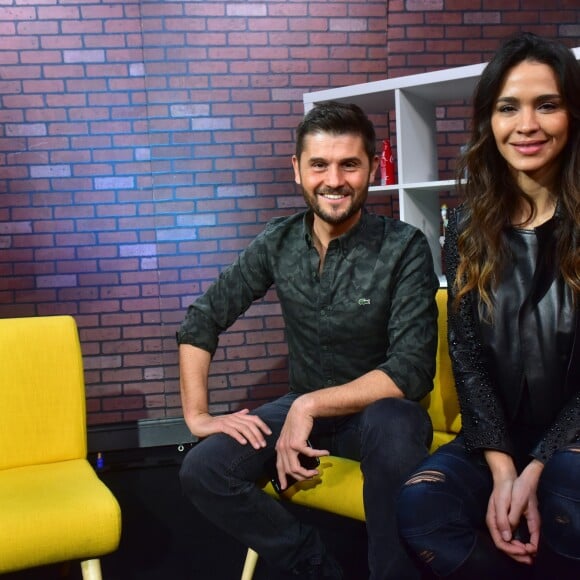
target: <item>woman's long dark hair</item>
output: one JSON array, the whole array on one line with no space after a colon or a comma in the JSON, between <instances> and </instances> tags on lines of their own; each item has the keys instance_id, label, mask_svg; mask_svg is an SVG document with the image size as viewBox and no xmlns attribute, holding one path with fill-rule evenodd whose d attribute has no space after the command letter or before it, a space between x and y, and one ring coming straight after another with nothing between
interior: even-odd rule
<instances>
[{"instance_id":1,"label":"woman's long dark hair","mask_svg":"<svg viewBox=\"0 0 580 580\"><path fill-rule=\"evenodd\" d=\"M455 281L457 305L463 295L475 289L491 313L493 309L489 291L498 283L497 276L505 254L501 233L522 201L528 204L531 218L535 216L536 209L532 199L519 188L505 160L498 151L491 128L491 119L497 97L508 72L522 61L538 62L550 66L555 73L561 95L569 117L568 141L561 154L561 169L552 193L558 200L558 212L561 219L556 235L559 266L562 276L577 297L580 292L580 259L578 250L580 219L580 66L572 51L558 43L543 39L530 33L524 33L506 42L484 69L474 94L471 136L467 147L457 166L457 180L467 173L467 182L458 185L467 209L467 222L458 239L459 262Z\"/></svg>"}]
</instances>

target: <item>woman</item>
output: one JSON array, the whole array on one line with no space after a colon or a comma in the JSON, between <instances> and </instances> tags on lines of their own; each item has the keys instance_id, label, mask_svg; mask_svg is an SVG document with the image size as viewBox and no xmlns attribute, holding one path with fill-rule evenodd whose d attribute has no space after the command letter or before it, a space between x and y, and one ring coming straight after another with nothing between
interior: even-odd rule
<instances>
[{"instance_id":1,"label":"woman","mask_svg":"<svg viewBox=\"0 0 580 580\"><path fill-rule=\"evenodd\" d=\"M527 33L506 42L485 69L475 92L472 132L467 150L458 164L458 174L468 176L461 188L465 201L450 217L445 245L449 299L449 344L462 416L462 432L454 441L438 450L407 480L398 502L399 529L411 552L440 578L580 578L580 260L578 246L580 234L580 66L569 49Z\"/></svg>"}]
</instances>

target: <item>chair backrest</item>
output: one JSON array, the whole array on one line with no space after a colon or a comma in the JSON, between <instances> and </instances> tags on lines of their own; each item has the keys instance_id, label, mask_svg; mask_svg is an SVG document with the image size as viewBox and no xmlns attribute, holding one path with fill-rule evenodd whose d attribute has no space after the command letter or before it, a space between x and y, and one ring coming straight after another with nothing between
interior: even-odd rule
<instances>
[{"instance_id":1,"label":"chair backrest","mask_svg":"<svg viewBox=\"0 0 580 580\"><path fill-rule=\"evenodd\" d=\"M434 431L455 434L459 433L461 426L461 419L449 354L447 332L447 289L443 288L438 290L436 298L439 312L438 319L439 336L436 363L436 372L433 391L427 396L423 402L432 420Z\"/></svg>"},{"instance_id":2,"label":"chair backrest","mask_svg":"<svg viewBox=\"0 0 580 580\"><path fill-rule=\"evenodd\" d=\"M82 357L76 324L71 316L46 316L40 317L0 319L0 469L4 469L86 457L86 411Z\"/></svg>"}]
</instances>

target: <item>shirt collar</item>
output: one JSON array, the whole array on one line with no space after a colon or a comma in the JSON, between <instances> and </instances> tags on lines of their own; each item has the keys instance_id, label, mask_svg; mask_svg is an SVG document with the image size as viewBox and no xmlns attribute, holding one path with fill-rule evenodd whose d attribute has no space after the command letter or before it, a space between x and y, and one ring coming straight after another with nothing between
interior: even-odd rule
<instances>
[{"instance_id":1,"label":"shirt collar","mask_svg":"<svg viewBox=\"0 0 580 580\"><path fill-rule=\"evenodd\" d=\"M369 217L366 208L362 208L361 216L357 223L349 230L330 243L338 243L342 252L346 254L357 245L368 226ZM314 214L311 209L305 212L303 220L304 238L309 247L313 247L313 238L312 231Z\"/></svg>"}]
</instances>

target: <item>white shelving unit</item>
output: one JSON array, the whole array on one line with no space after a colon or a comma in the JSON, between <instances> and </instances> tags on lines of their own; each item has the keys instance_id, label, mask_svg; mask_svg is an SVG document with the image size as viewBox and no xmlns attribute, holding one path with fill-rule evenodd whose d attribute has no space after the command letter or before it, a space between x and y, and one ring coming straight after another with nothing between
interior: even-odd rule
<instances>
[{"instance_id":1,"label":"white shelving unit","mask_svg":"<svg viewBox=\"0 0 580 580\"><path fill-rule=\"evenodd\" d=\"M303 94L305 113L319 103L333 100L343 102L357 103L367 114L385 114L394 108L396 117L396 135L398 184L388 186L374 186L370 188L370 193L385 192L397 193L399 201L400 218L422 230L426 235L433 255L436 272L441 277L441 249L439 239L441 231L441 217L438 193L454 189L454 180L439 180L437 142L436 107L471 98L477 82L486 63L472 65L331 89ZM575 57L580 60L580 47L574 49Z\"/></svg>"}]
</instances>

